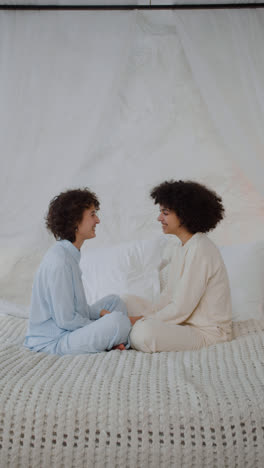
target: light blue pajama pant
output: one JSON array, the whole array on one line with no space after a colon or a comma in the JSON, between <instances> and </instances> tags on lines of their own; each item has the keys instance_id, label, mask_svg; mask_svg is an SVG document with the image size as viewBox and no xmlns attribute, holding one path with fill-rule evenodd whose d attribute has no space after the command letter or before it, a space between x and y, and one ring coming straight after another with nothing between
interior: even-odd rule
<instances>
[{"instance_id":1,"label":"light blue pajama pant","mask_svg":"<svg viewBox=\"0 0 264 468\"><path fill-rule=\"evenodd\" d=\"M40 351L61 355L72 354L81 354L101 352L107 350L111 350L113 347L122 343L129 347L129 335L131 328L131 323L127 315L127 309L125 303L116 295L108 295L89 307L93 309L94 314L98 316L101 310L106 309L112 313L99 318L76 330L67 332L55 343L47 346Z\"/></svg>"}]
</instances>

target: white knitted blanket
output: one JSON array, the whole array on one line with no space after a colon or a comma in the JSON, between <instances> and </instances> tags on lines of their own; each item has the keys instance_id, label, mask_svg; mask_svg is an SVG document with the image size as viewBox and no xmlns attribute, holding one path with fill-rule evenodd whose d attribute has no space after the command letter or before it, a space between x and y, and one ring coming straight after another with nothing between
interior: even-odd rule
<instances>
[{"instance_id":1,"label":"white knitted blanket","mask_svg":"<svg viewBox=\"0 0 264 468\"><path fill-rule=\"evenodd\" d=\"M114 351L94 355L70 356L60 357L27 351L21 346L26 326L24 318L0 317L0 393L1 397L0 414L0 468L92 467L127 468L195 467L264 468L264 322L251 321L234 323L234 341L220 344L199 351L189 352L145 354L131 350L126 352Z\"/></svg>"}]
</instances>

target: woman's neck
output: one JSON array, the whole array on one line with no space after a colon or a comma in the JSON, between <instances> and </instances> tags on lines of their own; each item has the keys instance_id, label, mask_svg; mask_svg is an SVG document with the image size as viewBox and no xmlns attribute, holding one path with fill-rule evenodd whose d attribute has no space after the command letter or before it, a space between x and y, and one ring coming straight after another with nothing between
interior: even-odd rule
<instances>
[{"instance_id":1,"label":"woman's neck","mask_svg":"<svg viewBox=\"0 0 264 468\"><path fill-rule=\"evenodd\" d=\"M182 246L184 246L187 241L192 238L194 234L190 233L186 231L180 233L178 233L177 236L181 241L182 242Z\"/></svg>"},{"instance_id":2,"label":"woman's neck","mask_svg":"<svg viewBox=\"0 0 264 468\"><path fill-rule=\"evenodd\" d=\"M79 251L84 242L84 240L76 239L74 243L73 241L73 244Z\"/></svg>"}]
</instances>

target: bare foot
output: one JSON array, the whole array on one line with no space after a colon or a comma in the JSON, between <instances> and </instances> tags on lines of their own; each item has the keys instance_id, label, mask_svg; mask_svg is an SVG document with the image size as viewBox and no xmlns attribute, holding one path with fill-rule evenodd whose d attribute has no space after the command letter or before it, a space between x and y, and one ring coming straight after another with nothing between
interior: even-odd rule
<instances>
[{"instance_id":1,"label":"bare foot","mask_svg":"<svg viewBox=\"0 0 264 468\"><path fill-rule=\"evenodd\" d=\"M126 349L124 345L125 344L120 344L118 345L117 345L112 348L113 350L117 349L122 350L120 351L126 350Z\"/></svg>"}]
</instances>

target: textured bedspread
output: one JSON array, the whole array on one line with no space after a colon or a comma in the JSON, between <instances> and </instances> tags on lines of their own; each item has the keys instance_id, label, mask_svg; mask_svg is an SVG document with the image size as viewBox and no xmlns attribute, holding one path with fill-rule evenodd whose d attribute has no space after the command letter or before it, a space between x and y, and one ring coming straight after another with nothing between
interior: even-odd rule
<instances>
[{"instance_id":1,"label":"textured bedspread","mask_svg":"<svg viewBox=\"0 0 264 468\"><path fill-rule=\"evenodd\" d=\"M98 467L142 468L153 467L193 467L264 468L264 322L251 321L234 323L234 341L193 352L162 353L150 355L132 351L123 352L114 351L93 355L59 357L28 351L21 346L26 326L26 320L8 316L0 318L0 402L0 464L1 468L30 467Z\"/></svg>"}]
</instances>

